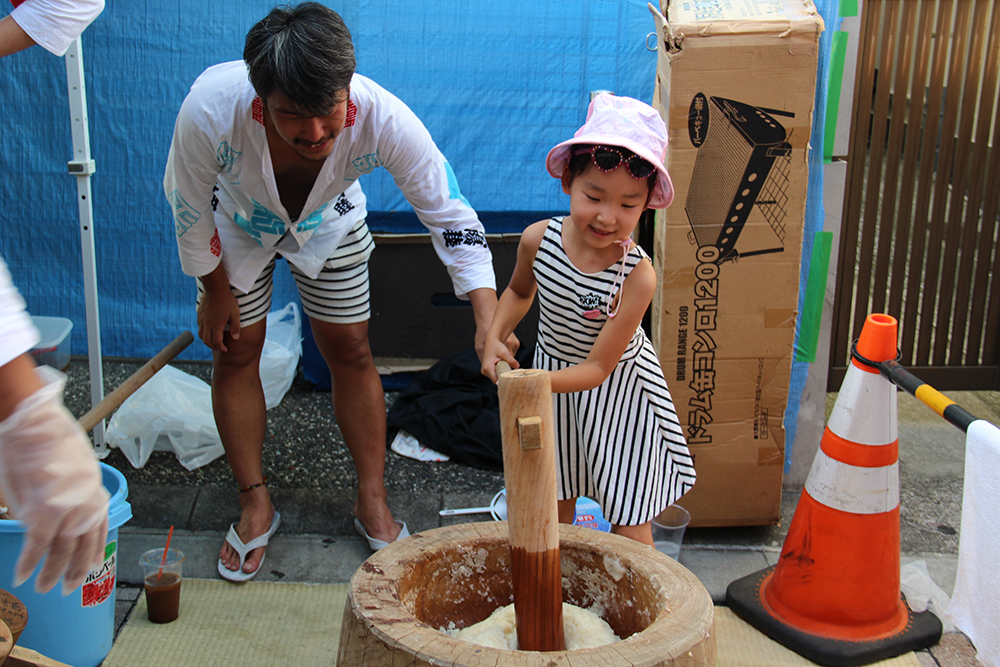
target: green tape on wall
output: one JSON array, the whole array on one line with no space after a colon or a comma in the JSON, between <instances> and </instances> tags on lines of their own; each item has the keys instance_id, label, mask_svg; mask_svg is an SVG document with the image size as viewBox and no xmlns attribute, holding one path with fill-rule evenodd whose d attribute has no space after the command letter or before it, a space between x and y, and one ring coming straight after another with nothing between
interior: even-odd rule
<instances>
[{"instance_id":1,"label":"green tape on wall","mask_svg":"<svg viewBox=\"0 0 1000 667\"><path fill-rule=\"evenodd\" d=\"M833 236L831 232L817 232L815 236L801 319L795 360L810 363L815 362L817 350L820 325L822 315Z\"/></svg>"},{"instance_id":2,"label":"green tape on wall","mask_svg":"<svg viewBox=\"0 0 1000 667\"><path fill-rule=\"evenodd\" d=\"M824 147L823 151L824 163L831 163L837 129L837 124L842 91L848 34L843 31L837 31L832 36L831 53L826 115L824 127Z\"/></svg>"},{"instance_id":3,"label":"green tape on wall","mask_svg":"<svg viewBox=\"0 0 1000 667\"><path fill-rule=\"evenodd\" d=\"M852 17L858 15L858 0L841 0L840 4L839 13L839 17Z\"/></svg>"}]
</instances>

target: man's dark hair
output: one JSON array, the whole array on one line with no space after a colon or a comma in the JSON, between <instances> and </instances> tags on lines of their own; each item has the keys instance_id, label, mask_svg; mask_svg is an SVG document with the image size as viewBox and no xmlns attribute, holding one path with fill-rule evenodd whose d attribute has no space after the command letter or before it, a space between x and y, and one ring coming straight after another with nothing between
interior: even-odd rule
<instances>
[{"instance_id":1,"label":"man's dark hair","mask_svg":"<svg viewBox=\"0 0 1000 667\"><path fill-rule=\"evenodd\" d=\"M349 31L338 13L313 1L295 6L279 5L252 27L245 40L244 58L252 85L264 101L276 90L294 102L304 114L311 116L327 115L336 102L338 93L348 88L356 66L353 45Z\"/></svg>"}]
</instances>

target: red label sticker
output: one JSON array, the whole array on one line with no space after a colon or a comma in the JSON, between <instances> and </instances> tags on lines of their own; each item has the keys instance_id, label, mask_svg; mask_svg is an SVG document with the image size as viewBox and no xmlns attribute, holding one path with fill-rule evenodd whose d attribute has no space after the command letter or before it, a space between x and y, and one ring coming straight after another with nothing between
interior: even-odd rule
<instances>
[{"instance_id":1,"label":"red label sticker","mask_svg":"<svg viewBox=\"0 0 1000 667\"><path fill-rule=\"evenodd\" d=\"M262 125L264 125L263 109L262 102L261 98L258 96L253 100L252 105L252 118Z\"/></svg>"},{"instance_id":2,"label":"red label sticker","mask_svg":"<svg viewBox=\"0 0 1000 667\"><path fill-rule=\"evenodd\" d=\"M116 580L116 548L117 542L111 542L106 546L105 559L101 568L90 573L83 584L81 592L82 598L81 603L83 607L94 607L106 601L113 594Z\"/></svg>"}]
</instances>

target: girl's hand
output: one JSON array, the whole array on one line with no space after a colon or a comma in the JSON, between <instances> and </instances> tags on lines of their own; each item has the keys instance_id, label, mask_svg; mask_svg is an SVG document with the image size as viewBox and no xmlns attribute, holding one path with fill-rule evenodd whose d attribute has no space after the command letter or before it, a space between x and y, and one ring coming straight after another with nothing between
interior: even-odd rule
<instances>
[{"instance_id":1,"label":"girl's hand","mask_svg":"<svg viewBox=\"0 0 1000 667\"><path fill-rule=\"evenodd\" d=\"M483 355L483 361L481 369L482 374L489 378L495 384L498 380L496 368L497 363L502 360L510 365L511 369L515 369L520 366L507 346L494 337L488 337L485 344Z\"/></svg>"}]
</instances>

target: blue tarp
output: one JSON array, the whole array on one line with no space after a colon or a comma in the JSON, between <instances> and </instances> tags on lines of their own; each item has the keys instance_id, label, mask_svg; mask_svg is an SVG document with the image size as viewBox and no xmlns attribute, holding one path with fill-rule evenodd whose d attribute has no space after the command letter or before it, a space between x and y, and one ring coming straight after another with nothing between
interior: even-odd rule
<instances>
[{"instance_id":1,"label":"blue tarp","mask_svg":"<svg viewBox=\"0 0 1000 667\"><path fill-rule=\"evenodd\" d=\"M424 121L453 166L463 193L484 216L488 232L518 231L540 211L564 210L568 204L557 183L544 171L544 157L549 147L571 135L584 119L590 91L602 89L651 101L655 76L655 54L646 49L646 35L656 29L644 0L584 0L572 3L505 0L487 4L442 0L434 3L366 2L326 2L342 15L354 35L359 70L402 98ZM196 332L194 280L180 272L170 214L160 186L176 113L192 81L209 65L241 57L245 31L274 5L273 1L140 0L111 3L83 36L91 147L98 171L91 178L103 352L107 356L150 358L185 328ZM73 321L72 353L86 353L86 327L76 185L65 164L73 159L65 63L38 47L2 59L0 91L5 120L0 139L0 249L32 314L67 317ZM408 205L383 169L361 181L368 195L373 229L419 231ZM294 298L294 287L285 272L278 272L274 308ZM208 350L196 341L180 357L208 359Z\"/></svg>"},{"instance_id":2,"label":"blue tarp","mask_svg":"<svg viewBox=\"0 0 1000 667\"><path fill-rule=\"evenodd\" d=\"M799 319L797 325L795 349L798 351L801 319L806 293L806 286L813 257L813 249L816 233L823 230L825 217L823 196L824 144L827 103L838 104L839 100L828 100L828 93L830 78L830 54L834 34L840 27L840 0L816 0L816 6L824 20L825 30L820 39L820 53L809 157L809 180L807 194L807 207L804 225L798 306ZM789 472L792 458L792 444L796 437L798 415L802 397L808 377L809 363L795 359L792 365L788 403L784 418L786 441L784 469Z\"/></svg>"}]
</instances>

